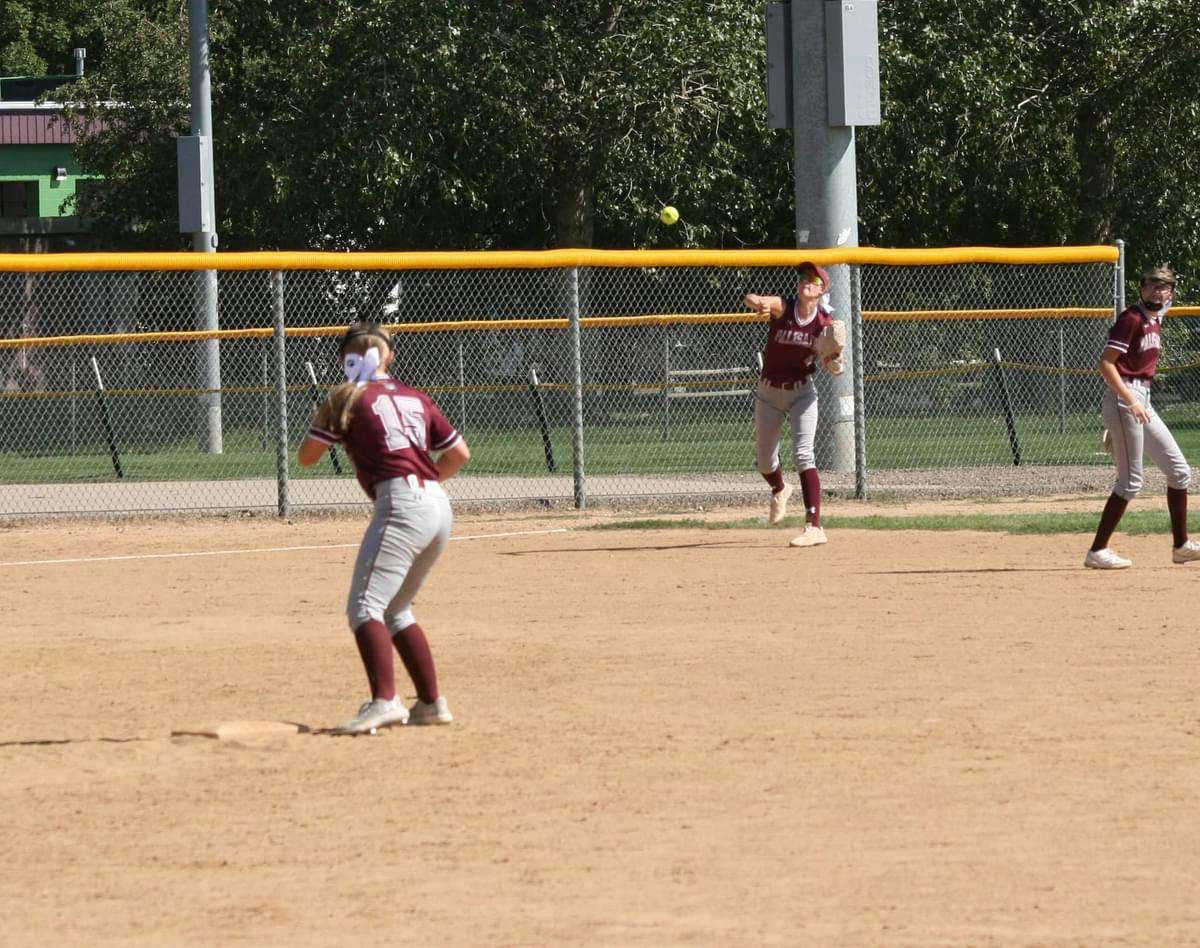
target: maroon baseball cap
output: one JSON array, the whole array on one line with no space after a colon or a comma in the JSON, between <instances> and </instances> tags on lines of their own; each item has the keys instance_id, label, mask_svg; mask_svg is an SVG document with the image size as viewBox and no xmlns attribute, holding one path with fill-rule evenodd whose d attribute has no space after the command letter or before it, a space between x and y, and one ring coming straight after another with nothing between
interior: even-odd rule
<instances>
[{"instance_id":1,"label":"maroon baseball cap","mask_svg":"<svg viewBox=\"0 0 1200 948\"><path fill-rule=\"evenodd\" d=\"M816 275L822 282L823 287L827 289L830 285L830 278L828 272L822 267L810 261L804 261L796 266L796 270L797 274L802 276L808 274Z\"/></svg>"}]
</instances>

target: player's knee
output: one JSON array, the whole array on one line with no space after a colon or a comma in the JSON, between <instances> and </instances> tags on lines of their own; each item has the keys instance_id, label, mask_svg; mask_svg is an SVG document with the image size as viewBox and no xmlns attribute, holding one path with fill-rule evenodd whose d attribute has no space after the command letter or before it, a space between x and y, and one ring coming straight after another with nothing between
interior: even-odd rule
<instances>
[{"instance_id":1,"label":"player's knee","mask_svg":"<svg viewBox=\"0 0 1200 948\"><path fill-rule=\"evenodd\" d=\"M815 453L810 451L804 451L795 453L795 464L797 472L802 472L816 467L815 460Z\"/></svg>"},{"instance_id":2,"label":"player's knee","mask_svg":"<svg viewBox=\"0 0 1200 948\"><path fill-rule=\"evenodd\" d=\"M398 612L386 614L384 620L390 632L394 634L399 632L416 622L414 614L411 608L407 608Z\"/></svg>"},{"instance_id":3,"label":"player's knee","mask_svg":"<svg viewBox=\"0 0 1200 948\"><path fill-rule=\"evenodd\" d=\"M1127 481L1117 484L1112 492L1128 501L1135 499L1141 491L1142 485L1140 478L1135 480L1131 478Z\"/></svg>"},{"instance_id":4,"label":"player's knee","mask_svg":"<svg viewBox=\"0 0 1200 948\"><path fill-rule=\"evenodd\" d=\"M1185 465L1181 465L1174 468L1167 477L1168 486L1173 489L1180 490L1186 490L1190 487L1191 473L1190 468Z\"/></svg>"},{"instance_id":5,"label":"player's knee","mask_svg":"<svg viewBox=\"0 0 1200 948\"><path fill-rule=\"evenodd\" d=\"M362 600L351 600L347 606L347 620L351 631L355 630L365 622L371 620L383 622L384 618L383 610L374 608Z\"/></svg>"}]
</instances>

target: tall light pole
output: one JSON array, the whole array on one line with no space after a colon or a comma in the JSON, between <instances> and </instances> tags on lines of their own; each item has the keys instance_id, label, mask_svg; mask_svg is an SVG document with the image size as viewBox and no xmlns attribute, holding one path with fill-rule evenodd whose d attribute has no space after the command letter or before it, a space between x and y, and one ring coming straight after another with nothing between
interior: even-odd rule
<instances>
[{"instance_id":1,"label":"tall light pole","mask_svg":"<svg viewBox=\"0 0 1200 948\"><path fill-rule=\"evenodd\" d=\"M180 224L181 233L191 233L193 251L215 254L218 242L216 230L212 149L211 94L207 0L189 0L190 87L191 91L191 136L177 139ZM206 453L219 454L223 452L220 355L219 339L201 340L198 346L198 384L201 389L200 449ZM195 272L193 307L196 329L211 331L219 330L217 273L214 268Z\"/></svg>"},{"instance_id":2,"label":"tall light pole","mask_svg":"<svg viewBox=\"0 0 1200 948\"><path fill-rule=\"evenodd\" d=\"M855 125L880 125L877 0L795 0L768 5L768 107L771 127L794 129L794 182L796 247L816 249L858 246ZM822 435L817 442L818 465L841 473L854 469L854 367L847 357L847 371L837 377L818 372L818 391L821 404ZM830 303L836 316L850 325L851 299L849 266L831 267Z\"/></svg>"}]
</instances>

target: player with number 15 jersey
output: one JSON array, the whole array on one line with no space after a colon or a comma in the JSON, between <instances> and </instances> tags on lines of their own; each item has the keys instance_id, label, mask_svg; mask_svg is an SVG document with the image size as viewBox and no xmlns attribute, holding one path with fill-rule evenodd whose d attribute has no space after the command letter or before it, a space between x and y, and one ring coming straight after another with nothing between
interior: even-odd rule
<instances>
[{"instance_id":1,"label":"player with number 15 jersey","mask_svg":"<svg viewBox=\"0 0 1200 948\"><path fill-rule=\"evenodd\" d=\"M426 481L441 480L430 452L442 452L461 440L461 436L426 393L389 378L369 380L353 408L353 422L340 438L332 429L329 400L319 407L308 435L330 446L341 442L354 464L358 481L370 498L376 499L375 485L389 479L411 475Z\"/></svg>"},{"instance_id":2,"label":"player with number 15 jersey","mask_svg":"<svg viewBox=\"0 0 1200 948\"><path fill-rule=\"evenodd\" d=\"M353 718L336 728L339 733L359 734L399 724L445 724L453 720L445 698L439 694L436 671L426 636L413 614L412 605L419 588L447 544L453 519L450 502L440 483L457 473L471 456L465 441L426 393L392 379L386 372L394 358L389 331L375 323L351 324L340 346L347 383L334 389L317 410L297 458L304 467L315 465L331 445L343 444L355 466L358 481L374 503L374 514L360 545L347 602L347 615L367 676L371 697ZM393 644L415 686L417 700L409 709L396 697Z\"/></svg>"}]
</instances>

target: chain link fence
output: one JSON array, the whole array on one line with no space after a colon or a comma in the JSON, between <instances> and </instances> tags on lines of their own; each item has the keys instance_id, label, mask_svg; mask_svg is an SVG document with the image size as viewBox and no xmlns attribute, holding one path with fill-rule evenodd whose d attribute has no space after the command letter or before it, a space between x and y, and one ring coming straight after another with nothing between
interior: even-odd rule
<instances>
[{"instance_id":1,"label":"chain link fence","mask_svg":"<svg viewBox=\"0 0 1200 948\"><path fill-rule=\"evenodd\" d=\"M447 487L458 504L570 506L762 501L766 491L753 463L752 398L767 327L741 305L745 292L791 294L795 278L787 251L768 264L731 253L727 266L663 252L651 266L489 266L488 255L470 255L476 265L347 269L230 269L217 274L220 332L199 332L206 304L203 270L0 271L0 515L303 509L363 504L348 458L334 451L316 469L300 470L293 460L315 402L341 380L335 340L355 318L377 318L395 327L396 375L430 393L471 444L473 460ZM827 437L817 442L827 487L848 492L1032 493L1106 484L1108 459L1099 449L1097 362L1119 293L1119 274L1110 248L1102 259L1060 263L957 262L905 265L825 259L853 280L858 307L833 299L858 334L845 383L861 391L854 463L833 457ZM1197 338L1194 317L1170 320L1167 347L1173 365L1154 395L1160 410L1195 418ZM822 380L822 423L846 391Z\"/></svg>"}]
</instances>

